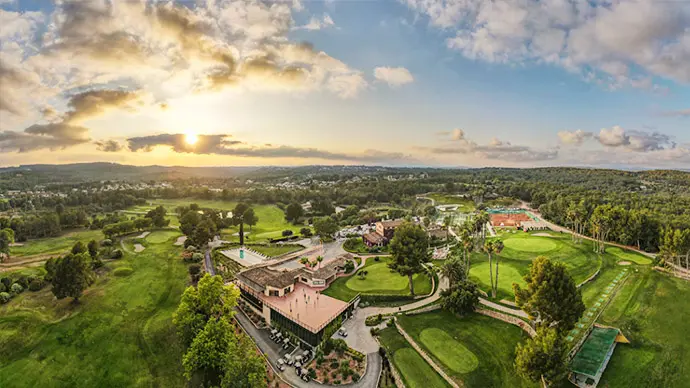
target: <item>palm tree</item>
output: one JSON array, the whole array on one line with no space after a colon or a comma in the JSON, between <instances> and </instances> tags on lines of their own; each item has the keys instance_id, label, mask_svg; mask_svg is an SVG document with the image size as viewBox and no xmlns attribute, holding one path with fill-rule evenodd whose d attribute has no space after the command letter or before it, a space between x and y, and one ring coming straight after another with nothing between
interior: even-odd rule
<instances>
[{"instance_id":1,"label":"palm tree","mask_svg":"<svg viewBox=\"0 0 690 388\"><path fill-rule=\"evenodd\" d=\"M319 269L321 265L321 263L324 259L323 256L318 256L316 259L316 260L318 263Z\"/></svg>"},{"instance_id":2,"label":"palm tree","mask_svg":"<svg viewBox=\"0 0 690 388\"><path fill-rule=\"evenodd\" d=\"M459 238L460 240L460 244L462 248L463 252L463 256L465 263L465 268L468 276L469 275L470 265L470 260L471 254L474 249L474 239L469 229L464 226L461 230Z\"/></svg>"},{"instance_id":3,"label":"palm tree","mask_svg":"<svg viewBox=\"0 0 690 388\"><path fill-rule=\"evenodd\" d=\"M496 269L495 283L494 280L493 257L494 252L497 254L501 252L504 246L502 240L493 240L485 242L484 247L484 252L488 254L489 260L489 267L491 287L492 294L492 298L496 298L497 289L498 283L498 267L499 261L496 257L496 264L495 271Z\"/></svg>"},{"instance_id":4,"label":"palm tree","mask_svg":"<svg viewBox=\"0 0 690 388\"><path fill-rule=\"evenodd\" d=\"M492 298L496 298L499 276L499 256L497 256L496 259L495 280L495 284L492 289ZM500 254L504 247L502 240L495 240L494 243L494 250L497 255L501 255Z\"/></svg>"},{"instance_id":5,"label":"palm tree","mask_svg":"<svg viewBox=\"0 0 690 388\"><path fill-rule=\"evenodd\" d=\"M302 257L299 261L301 264L306 265L309 263L309 259L306 257Z\"/></svg>"}]
</instances>

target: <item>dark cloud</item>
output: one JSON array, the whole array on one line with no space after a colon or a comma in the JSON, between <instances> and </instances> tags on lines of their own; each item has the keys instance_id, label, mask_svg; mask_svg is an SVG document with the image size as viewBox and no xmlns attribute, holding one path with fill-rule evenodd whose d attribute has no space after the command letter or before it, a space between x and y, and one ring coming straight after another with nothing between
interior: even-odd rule
<instances>
[{"instance_id":1,"label":"dark cloud","mask_svg":"<svg viewBox=\"0 0 690 388\"><path fill-rule=\"evenodd\" d=\"M88 128L76 126L72 126L65 124L50 124L50 127L41 128L35 125L26 129L31 129L31 132L26 132L6 131L0 132L0 151L7 152L15 151L18 152L27 152L42 149L48 149L53 150L62 149L88 142L89 138L79 136L88 133Z\"/></svg>"},{"instance_id":2,"label":"dark cloud","mask_svg":"<svg viewBox=\"0 0 690 388\"><path fill-rule=\"evenodd\" d=\"M114 140L108 140L104 141L95 141L94 143L99 151L108 152L118 152L124 149L124 146L120 143Z\"/></svg>"},{"instance_id":3,"label":"dark cloud","mask_svg":"<svg viewBox=\"0 0 690 388\"><path fill-rule=\"evenodd\" d=\"M131 103L136 102L140 97L139 91L113 90L91 90L71 96L68 105L70 108L65 117L65 122L78 122L96 116L103 114L106 110L113 108L119 108L132 109Z\"/></svg>"},{"instance_id":4,"label":"dark cloud","mask_svg":"<svg viewBox=\"0 0 690 388\"><path fill-rule=\"evenodd\" d=\"M1 89L0 94L0 112L5 111L20 116L24 114L26 110L21 104L21 100L14 95L17 89L21 89L31 82L29 78L19 69L11 66L0 58L0 85Z\"/></svg>"},{"instance_id":5,"label":"dark cloud","mask_svg":"<svg viewBox=\"0 0 690 388\"><path fill-rule=\"evenodd\" d=\"M374 150L367 150L360 154L350 154L333 152L312 148L307 148L288 146L275 146L267 144L262 146L248 145L241 141L231 140L231 135L198 135L196 141L193 145L186 142L187 134L161 134L151 136L135 137L127 139L131 151L138 151L151 152L155 146L169 146L174 152L184 153L226 155L263 158L289 158L334 160L366 162L371 162L412 161L409 157L401 153L391 153Z\"/></svg>"}]
</instances>

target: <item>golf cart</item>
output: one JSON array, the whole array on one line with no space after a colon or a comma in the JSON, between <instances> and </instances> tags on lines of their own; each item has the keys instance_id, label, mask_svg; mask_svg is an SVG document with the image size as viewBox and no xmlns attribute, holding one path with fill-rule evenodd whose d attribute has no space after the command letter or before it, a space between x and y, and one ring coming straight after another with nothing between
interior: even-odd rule
<instances>
[{"instance_id":1,"label":"golf cart","mask_svg":"<svg viewBox=\"0 0 690 388\"><path fill-rule=\"evenodd\" d=\"M284 338L283 341L283 349L288 349L290 346L290 339L288 338Z\"/></svg>"},{"instance_id":2,"label":"golf cart","mask_svg":"<svg viewBox=\"0 0 690 388\"><path fill-rule=\"evenodd\" d=\"M284 371L285 369L285 361L283 359L279 359L277 362L278 368L280 371Z\"/></svg>"},{"instance_id":3,"label":"golf cart","mask_svg":"<svg viewBox=\"0 0 690 388\"><path fill-rule=\"evenodd\" d=\"M278 333L278 330L276 329L272 329L270 333L270 337L269 337L272 341L275 338Z\"/></svg>"},{"instance_id":4,"label":"golf cart","mask_svg":"<svg viewBox=\"0 0 690 388\"><path fill-rule=\"evenodd\" d=\"M305 350L302 354L303 359L305 360L309 360L311 356L311 352L309 350Z\"/></svg>"},{"instance_id":5,"label":"golf cart","mask_svg":"<svg viewBox=\"0 0 690 388\"><path fill-rule=\"evenodd\" d=\"M340 328L342 329L339 329L338 334L343 337L347 337L348 333L347 332L344 328Z\"/></svg>"},{"instance_id":6,"label":"golf cart","mask_svg":"<svg viewBox=\"0 0 690 388\"><path fill-rule=\"evenodd\" d=\"M286 365L292 366L294 362L294 361L291 355L290 354L286 354L284 357Z\"/></svg>"},{"instance_id":7,"label":"golf cart","mask_svg":"<svg viewBox=\"0 0 690 388\"><path fill-rule=\"evenodd\" d=\"M282 333L278 332L273 339L274 342L279 343L282 339Z\"/></svg>"}]
</instances>

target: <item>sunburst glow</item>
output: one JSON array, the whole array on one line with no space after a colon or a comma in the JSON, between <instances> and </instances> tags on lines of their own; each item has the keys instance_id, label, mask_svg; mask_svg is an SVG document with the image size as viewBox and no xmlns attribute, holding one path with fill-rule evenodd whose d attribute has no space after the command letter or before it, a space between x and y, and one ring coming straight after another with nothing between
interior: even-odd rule
<instances>
[{"instance_id":1,"label":"sunburst glow","mask_svg":"<svg viewBox=\"0 0 690 388\"><path fill-rule=\"evenodd\" d=\"M192 145L192 146L196 144L198 140L198 135L194 134L187 134L185 137L185 142L190 145Z\"/></svg>"}]
</instances>

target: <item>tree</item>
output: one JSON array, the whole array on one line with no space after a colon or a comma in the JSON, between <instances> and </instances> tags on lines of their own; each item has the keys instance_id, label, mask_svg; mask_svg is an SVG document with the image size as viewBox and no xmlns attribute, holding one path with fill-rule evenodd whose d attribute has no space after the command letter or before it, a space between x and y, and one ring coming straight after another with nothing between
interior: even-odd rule
<instances>
[{"instance_id":1,"label":"tree","mask_svg":"<svg viewBox=\"0 0 690 388\"><path fill-rule=\"evenodd\" d=\"M180 231L188 237L192 235L196 227L201 221L201 215L195 211L186 211L180 219Z\"/></svg>"},{"instance_id":2,"label":"tree","mask_svg":"<svg viewBox=\"0 0 690 388\"><path fill-rule=\"evenodd\" d=\"M266 365L263 359L257 354L254 346L247 337L241 336L238 340L237 346L235 351L229 352L227 359L227 367L221 383L221 388L263 388L267 386L266 379Z\"/></svg>"},{"instance_id":3,"label":"tree","mask_svg":"<svg viewBox=\"0 0 690 388\"><path fill-rule=\"evenodd\" d=\"M327 216L326 217L322 217L314 219L314 228L316 233L323 238L331 239L333 235L337 232L338 228L337 222L331 217Z\"/></svg>"},{"instance_id":4,"label":"tree","mask_svg":"<svg viewBox=\"0 0 690 388\"><path fill-rule=\"evenodd\" d=\"M473 312L479 304L479 299L480 293L476 284L470 281L465 280L460 282L441 292L441 307L444 309L460 315L464 315Z\"/></svg>"},{"instance_id":5,"label":"tree","mask_svg":"<svg viewBox=\"0 0 690 388\"><path fill-rule=\"evenodd\" d=\"M566 361L567 353L567 347L563 339L563 334L554 328L538 327L536 337L527 340L524 344L518 344L516 350L515 366L518 373L525 378L537 382L541 380L542 376L550 384L558 383L566 377L568 372Z\"/></svg>"},{"instance_id":6,"label":"tree","mask_svg":"<svg viewBox=\"0 0 690 388\"><path fill-rule=\"evenodd\" d=\"M244 213L243 216L243 220L245 224L249 225L251 231L252 227L258 223L259 219L252 208L248 208Z\"/></svg>"},{"instance_id":7,"label":"tree","mask_svg":"<svg viewBox=\"0 0 690 388\"><path fill-rule=\"evenodd\" d=\"M284 230L283 230L281 234L282 234L283 237L288 237L292 235L293 235L293 231L288 229Z\"/></svg>"},{"instance_id":8,"label":"tree","mask_svg":"<svg viewBox=\"0 0 690 388\"><path fill-rule=\"evenodd\" d=\"M300 229L300 234L304 237L310 237L312 234L312 232L310 228L308 227L304 227Z\"/></svg>"},{"instance_id":9,"label":"tree","mask_svg":"<svg viewBox=\"0 0 690 388\"><path fill-rule=\"evenodd\" d=\"M467 273L463 262L459 258L455 257L450 257L452 258L446 260L442 265L440 269L440 273L448 279L451 287L461 282L465 281L467 277Z\"/></svg>"},{"instance_id":10,"label":"tree","mask_svg":"<svg viewBox=\"0 0 690 388\"><path fill-rule=\"evenodd\" d=\"M200 247L204 246L213 239L217 232L215 223L214 223L209 219L205 218L197 225L191 237L188 238L191 243L196 246Z\"/></svg>"},{"instance_id":11,"label":"tree","mask_svg":"<svg viewBox=\"0 0 690 388\"><path fill-rule=\"evenodd\" d=\"M94 259L98 256L98 251L99 245L97 241L95 240L90 240L87 246L88 252L91 258Z\"/></svg>"},{"instance_id":12,"label":"tree","mask_svg":"<svg viewBox=\"0 0 690 388\"><path fill-rule=\"evenodd\" d=\"M75 254L70 253L52 263L53 271L51 282L53 286L52 291L58 300L67 297L72 297L76 303L91 282L92 275L90 262L90 258L85 253Z\"/></svg>"},{"instance_id":13,"label":"tree","mask_svg":"<svg viewBox=\"0 0 690 388\"><path fill-rule=\"evenodd\" d=\"M146 217L151 219L153 227L161 228L166 226L169 224L169 220L165 218L167 212L165 208L161 205L151 210L146 214Z\"/></svg>"},{"instance_id":14,"label":"tree","mask_svg":"<svg viewBox=\"0 0 690 388\"><path fill-rule=\"evenodd\" d=\"M461 230L459 236L459 246L462 251L465 263L466 276L469 276L469 273L471 264L470 262L471 254L474 249L475 244L473 235L472 235L470 226L467 222Z\"/></svg>"},{"instance_id":15,"label":"tree","mask_svg":"<svg viewBox=\"0 0 690 388\"><path fill-rule=\"evenodd\" d=\"M72 246L71 253L76 255L87 252L88 250L86 246L83 242L79 241Z\"/></svg>"},{"instance_id":16,"label":"tree","mask_svg":"<svg viewBox=\"0 0 690 388\"><path fill-rule=\"evenodd\" d=\"M495 274L494 276L493 258L493 254L500 254L504 246L502 240L492 240L486 242L484 246L484 252L488 254L489 260L489 268L491 284L492 298L496 298L498 287L499 265L499 259L497 256L495 259Z\"/></svg>"},{"instance_id":17,"label":"tree","mask_svg":"<svg viewBox=\"0 0 690 388\"><path fill-rule=\"evenodd\" d=\"M191 345L192 341L196 336L204 327L206 322L212 317L222 316L230 318L234 315L234 308L237 304L239 296L239 290L234 286L225 286L220 276L212 276L207 273L199 280L197 287L190 286L184 292L177 310L173 315L173 323L176 325L178 334L185 348Z\"/></svg>"},{"instance_id":18,"label":"tree","mask_svg":"<svg viewBox=\"0 0 690 388\"><path fill-rule=\"evenodd\" d=\"M13 230L9 228L5 228L0 231L0 263L3 257L9 257L10 251L10 245L14 242L15 238L15 234Z\"/></svg>"},{"instance_id":19,"label":"tree","mask_svg":"<svg viewBox=\"0 0 690 388\"><path fill-rule=\"evenodd\" d=\"M536 320L537 324L556 328L563 333L572 329L585 311L585 306L580 292L571 276L567 272L564 264L560 262L553 263L548 258L540 256L533 261L528 274L524 276L526 288L522 288L514 282L513 288L517 305L531 317Z\"/></svg>"},{"instance_id":20,"label":"tree","mask_svg":"<svg viewBox=\"0 0 690 388\"><path fill-rule=\"evenodd\" d=\"M319 269L321 264L324 259L324 257L323 256L318 256L316 259L317 264L318 262Z\"/></svg>"},{"instance_id":21,"label":"tree","mask_svg":"<svg viewBox=\"0 0 690 388\"><path fill-rule=\"evenodd\" d=\"M285 216L285 217L288 222L297 223L299 219L303 216L303 209L301 205L297 203L291 203L286 207Z\"/></svg>"},{"instance_id":22,"label":"tree","mask_svg":"<svg viewBox=\"0 0 690 388\"><path fill-rule=\"evenodd\" d=\"M194 338L189 348L183 357L184 376L189 380L200 380L203 386L219 386L228 365L227 360L228 353L233 351L237 348L236 337L232 330L232 328L226 319L222 318L219 319L214 317L205 323L204 327Z\"/></svg>"},{"instance_id":23,"label":"tree","mask_svg":"<svg viewBox=\"0 0 690 388\"><path fill-rule=\"evenodd\" d=\"M427 249L429 244L427 233L419 226L410 223L404 223L398 227L390 244L393 261L389 266L392 269L402 275L408 277L409 286L411 295L414 295L413 275L423 271L423 263L430 261L430 255Z\"/></svg>"}]
</instances>

